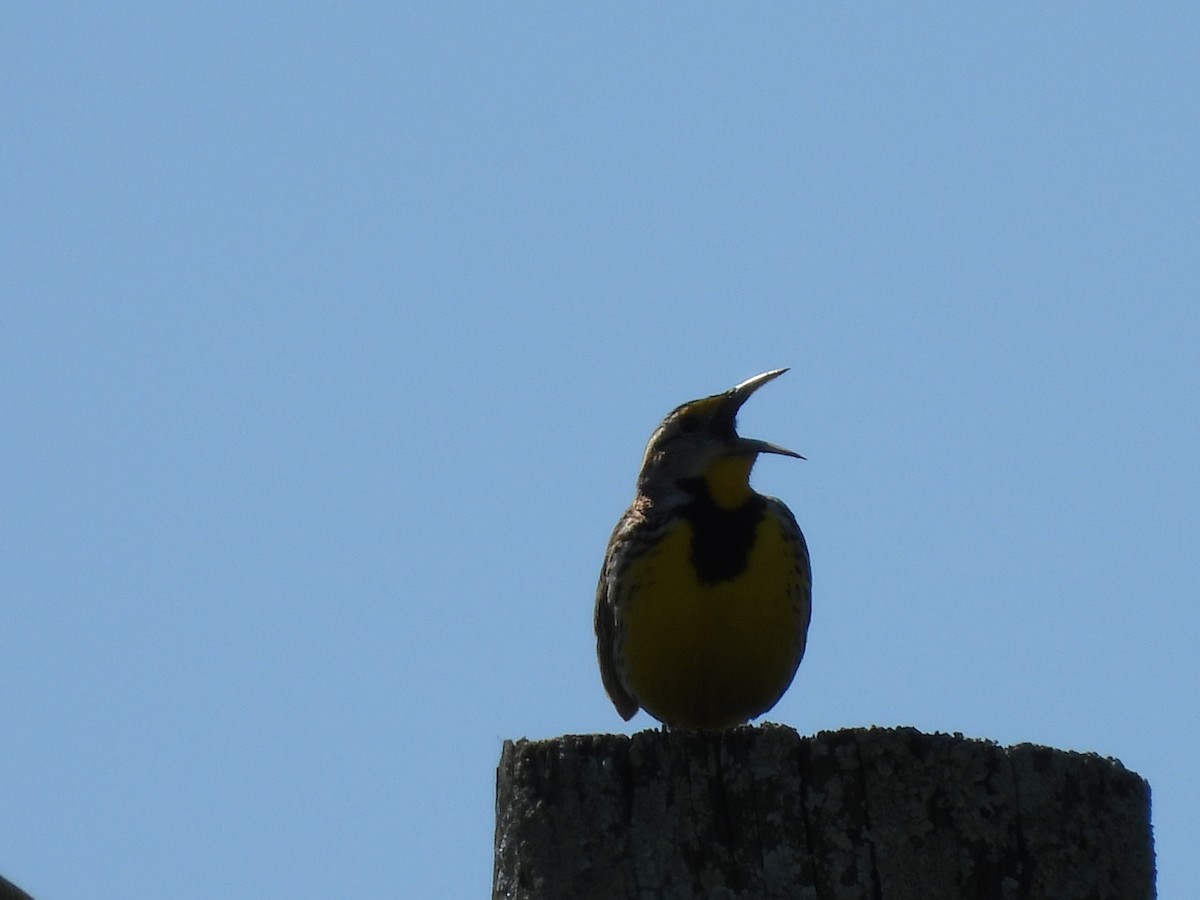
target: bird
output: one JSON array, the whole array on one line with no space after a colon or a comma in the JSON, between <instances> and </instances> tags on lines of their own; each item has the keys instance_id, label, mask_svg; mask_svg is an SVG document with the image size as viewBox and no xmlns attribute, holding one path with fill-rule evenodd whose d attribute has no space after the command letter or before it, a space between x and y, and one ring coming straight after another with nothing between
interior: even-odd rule
<instances>
[{"instance_id":1,"label":"bird","mask_svg":"<svg viewBox=\"0 0 1200 900\"><path fill-rule=\"evenodd\" d=\"M685 403L670 412L649 438L638 477L635 498L616 524L608 543L596 593L594 621L601 681L618 714L628 721L642 708L669 730L722 731L754 719L771 709L790 686L804 653L811 616L811 566L807 544L794 515L781 500L757 493L748 483L751 470L760 453L805 458L772 443L738 436L735 416L756 390L788 371L778 368L755 376L722 393Z\"/></svg>"}]
</instances>

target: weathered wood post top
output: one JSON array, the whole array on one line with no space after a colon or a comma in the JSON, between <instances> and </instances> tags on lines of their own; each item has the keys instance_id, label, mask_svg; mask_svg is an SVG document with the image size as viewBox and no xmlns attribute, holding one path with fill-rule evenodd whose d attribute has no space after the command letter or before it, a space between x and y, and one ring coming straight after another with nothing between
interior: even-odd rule
<instances>
[{"instance_id":1,"label":"weathered wood post top","mask_svg":"<svg viewBox=\"0 0 1200 900\"><path fill-rule=\"evenodd\" d=\"M956 735L924 734L912 729L853 729L802 737L788 727L763 725L713 735L648 731L629 736L608 734L505 743L498 772L494 899L513 900L792 898L799 900L959 900L1148 900L1155 895L1148 784L1115 760L1024 744L1009 748Z\"/></svg>"}]
</instances>

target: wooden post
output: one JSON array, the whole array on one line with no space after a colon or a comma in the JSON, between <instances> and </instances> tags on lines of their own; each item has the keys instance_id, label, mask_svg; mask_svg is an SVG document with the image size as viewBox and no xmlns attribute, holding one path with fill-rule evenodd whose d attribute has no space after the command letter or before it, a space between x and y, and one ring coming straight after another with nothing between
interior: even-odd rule
<instances>
[{"instance_id":1,"label":"wooden post","mask_svg":"<svg viewBox=\"0 0 1200 900\"><path fill-rule=\"evenodd\" d=\"M1025 744L1006 749L990 742L905 729L851 729L802 737L786 726L762 725L711 735L649 731L633 735L580 735L541 741L505 742L498 772L493 900L657 900L793 898L801 900L1147 900L1155 895L1148 783L1114 760Z\"/></svg>"}]
</instances>

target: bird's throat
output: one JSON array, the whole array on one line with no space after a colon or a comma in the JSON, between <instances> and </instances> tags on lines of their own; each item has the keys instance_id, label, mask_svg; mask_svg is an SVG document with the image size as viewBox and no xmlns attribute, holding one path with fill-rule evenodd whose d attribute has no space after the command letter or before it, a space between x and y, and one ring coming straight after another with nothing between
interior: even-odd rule
<instances>
[{"instance_id":1,"label":"bird's throat","mask_svg":"<svg viewBox=\"0 0 1200 900\"><path fill-rule=\"evenodd\" d=\"M678 510L691 527L690 562L701 585L713 585L736 578L746 569L765 505L764 499L750 490L747 477L753 462L753 457L731 457L716 461L700 477L679 483L693 498Z\"/></svg>"},{"instance_id":2,"label":"bird's throat","mask_svg":"<svg viewBox=\"0 0 1200 900\"><path fill-rule=\"evenodd\" d=\"M731 510L742 506L750 496L749 475L755 460L753 454L743 456L730 456L719 458L711 464L701 477L707 488L708 495L716 506L722 509Z\"/></svg>"}]
</instances>

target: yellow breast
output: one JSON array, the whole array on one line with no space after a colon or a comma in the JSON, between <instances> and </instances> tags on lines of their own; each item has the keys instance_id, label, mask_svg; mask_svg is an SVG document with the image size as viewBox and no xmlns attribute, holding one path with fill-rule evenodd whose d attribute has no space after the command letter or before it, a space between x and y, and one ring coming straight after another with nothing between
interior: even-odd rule
<instances>
[{"instance_id":1,"label":"yellow breast","mask_svg":"<svg viewBox=\"0 0 1200 900\"><path fill-rule=\"evenodd\" d=\"M795 542L786 539L780 522L769 514L760 519L745 569L735 578L708 585L699 579L691 559L693 525L681 518L655 547L630 564L623 580L627 588L621 602L620 656L625 684L645 709L661 721L690 729L715 730L738 724L769 710L789 686L803 652L807 619L807 587L797 569Z\"/></svg>"}]
</instances>

